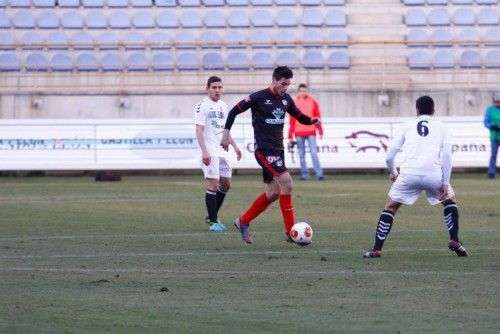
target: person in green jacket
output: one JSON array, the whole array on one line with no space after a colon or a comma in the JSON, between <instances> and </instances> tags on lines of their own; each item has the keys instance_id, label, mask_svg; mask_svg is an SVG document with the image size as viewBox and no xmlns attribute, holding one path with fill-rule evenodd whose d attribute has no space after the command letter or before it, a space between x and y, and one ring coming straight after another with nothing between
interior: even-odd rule
<instances>
[{"instance_id":1,"label":"person in green jacket","mask_svg":"<svg viewBox=\"0 0 500 334\"><path fill-rule=\"evenodd\" d=\"M500 91L498 91L493 93L492 99L494 103L486 109L484 116L484 126L490 130L491 152L488 170L488 178L495 178L496 172L496 165L497 155L500 144Z\"/></svg>"}]
</instances>

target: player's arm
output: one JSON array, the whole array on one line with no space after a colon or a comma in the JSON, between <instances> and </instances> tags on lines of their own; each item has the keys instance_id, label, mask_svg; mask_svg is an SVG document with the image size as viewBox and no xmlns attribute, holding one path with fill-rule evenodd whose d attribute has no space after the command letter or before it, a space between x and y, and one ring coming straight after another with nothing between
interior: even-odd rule
<instances>
[{"instance_id":1,"label":"player's arm","mask_svg":"<svg viewBox=\"0 0 500 334\"><path fill-rule=\"evenodd\" d=\"M222 148L227 151L230 143L230 130L234 122L237 115L245 111L251 107L252 104L251 95L243 100L237 103L229 112L224 128L222 135L221 144Z\"/></svg>"},{"instance_id":2,"label":"player's arm","mask_svg":"<svg viewBox=\"0 0 500 334\"><path fill-rule=\"evenodd\" d=\"M237 160L239 161L240 159L241 161L242 153L240 149L237 145L235 141L234 140L230 134L229 137L229 142L230 144L233 148L237 156Z\"/></svg>"},{"instance_id":3,"label":"player's arm","mask_svg":"<svg viewBox=\"0 0 500 334\"><path fill-rule=\"evenodd\" d=\"M196 124L196 135L198 143L202 152L202 163L208 166L210 163L211 158L206 146L204 135L204 126L199 124Z\"/></svg>"},{"instance_id":4,"label":"player's arm","mask_svg":"<svg viewBox=\"0 0 500 334\"><path fill-rule=\"evenodd\" d=\"M287 110L288 113L299 121L300 123L308 125L314 124L318 124L320 123L320 119L318 117L314 117L312 118L302 113L296 106L293 100L289 99L290 106Z\"/></svg>"},{"instance_id":5,"label":"player's arm","mask_svg":"<svg viewBox=\"0 0 500 334\"><path fill-rule=\"evenodd\" d=\"M394 182L397 178L399 174L395 164L395 160L398 153L402 147L404 143L404 138L405 130L400 130L393 139L393 140L387 152L386 157L386 165L388 169L390 176L390 180Z\"/></svg>"},{"instance_id":6,"label":"player's arm","mask_svg":"<svg viewBox=\"0 0 500 334\"><path fill-rule=\"evenodd\" d=\"M451 139L447 130L446 131L444 137L442 151L442 184L440 194L440 200L445 200L448 196L448 191L450 183L452 168L452 150Z\"/></svg>"}]
</instances>

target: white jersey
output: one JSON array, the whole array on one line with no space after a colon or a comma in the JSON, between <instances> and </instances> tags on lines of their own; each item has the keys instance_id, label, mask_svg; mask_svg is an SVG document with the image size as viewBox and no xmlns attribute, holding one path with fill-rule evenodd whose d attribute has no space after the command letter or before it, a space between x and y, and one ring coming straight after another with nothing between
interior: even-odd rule
<instances>
[{"instance_id":1,"label":"white jersey","mask_svg":"<svg viewBox=\"0 0 500 334\"><path fill-rule=\"evenodd\" d=\"M445 148L451 146L451 140L447 129L443 122L428 115L421 115L416 119L406 122L393 140L391 147L397 150L403 150L405 158L400 167L401 174L420 175L427 175L433 173L443 173L443 166L442 155Z\"/></svg>"},{"instance_id":2,"label":"white jersey","mask_svg":"<svg viewBox=\"0 0 500 334\"><path fill-rule=\"evenodd\" d=\"M207 96L194 107L195 116L195 124L204 126L204 136L205 142L208 152L211 156L227 157L228 153L219 145L221 140L228 112L226 103L220 100L216 102L212 100Z\"/></svg>"}]
</instances>

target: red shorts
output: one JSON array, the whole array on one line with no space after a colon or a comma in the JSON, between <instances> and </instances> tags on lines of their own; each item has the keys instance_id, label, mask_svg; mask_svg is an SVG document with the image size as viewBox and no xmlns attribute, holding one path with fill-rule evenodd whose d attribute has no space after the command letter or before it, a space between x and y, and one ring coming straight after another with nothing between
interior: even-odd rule
<instances>
[{"instance_id":1,"label":"red shorts","mask_svg":"<svg viewBox=\"0 0 500 334\"><path fill-rule=\"evenodd\" d=\"M255 156L256 160L263 170L263 179L265 183L269 183L276 177L288 171L285 165L284 154L284 150L263 149L259 149L255 151Z\"/></svg>"}]
</instances>

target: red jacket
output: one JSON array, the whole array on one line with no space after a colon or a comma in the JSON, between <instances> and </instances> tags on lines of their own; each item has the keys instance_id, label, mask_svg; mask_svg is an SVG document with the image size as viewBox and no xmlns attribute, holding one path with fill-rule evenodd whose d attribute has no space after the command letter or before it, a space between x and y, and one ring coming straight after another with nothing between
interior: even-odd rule
<instances>
[{"instance_id":1,"label":"red jacket","mask_svg":"<svg viewBox=\"0 0 500 334\"><path fill-rule=\"evenodd\" d=\"M315 125L308 125L302 124L295 119L294 117L290 117L290 123L288 135L289 140L295 136L296 137L316 136L317 131L320 136L324 135L323 134L323 130L321 124ZM309 95L304 98L296 97L294 101L298 109L304 114L310 117L316 117L321 118L319 106L316 100Z\"/></svg>"}]
</instances>

